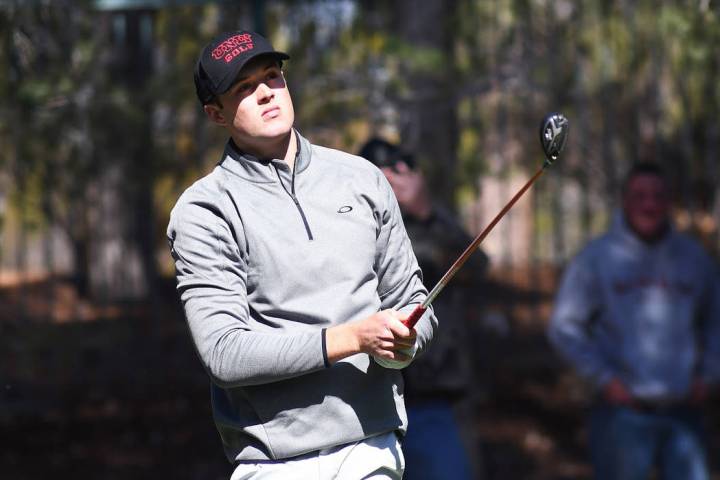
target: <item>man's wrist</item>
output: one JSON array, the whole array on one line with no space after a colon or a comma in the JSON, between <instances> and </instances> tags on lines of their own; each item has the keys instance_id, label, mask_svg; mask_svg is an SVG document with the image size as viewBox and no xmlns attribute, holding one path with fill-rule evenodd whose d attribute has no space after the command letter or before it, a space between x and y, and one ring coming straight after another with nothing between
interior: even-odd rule
<instances>
[{"instance_id":1,"label":"man's wrist","mask_svg":"<svg viewBox=\"0 0 720 480\"><path fill-rule=\"evenodd\" d=\"M342 359L361 352L357 334L355 332L355 326L351 323L347 323L327 328L325 331L325 352L327 361L332 364Z\"/></svg>"}]
</instances>

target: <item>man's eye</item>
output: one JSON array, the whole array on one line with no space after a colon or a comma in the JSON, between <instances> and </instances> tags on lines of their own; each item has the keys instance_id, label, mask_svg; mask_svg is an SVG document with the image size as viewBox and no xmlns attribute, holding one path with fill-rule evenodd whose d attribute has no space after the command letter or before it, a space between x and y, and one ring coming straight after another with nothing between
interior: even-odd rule
<instances>
[{"instance_id":1,"label":"man's eye","mask_svg":"<svg viewBox=\"0 0 720 480\"><path fill-rule=\"evenodd\" d=\"M250 84L246 83L245 83L238 85L237 91L241 93L249 91L251 87Z\"/></svg>"},{"instance_id":2,"label":"man's eye","mask_svg":"<svg viewBox=\"0 0 720 480\"><path fill-rule=\"evenodd\" d=\"M279 74L279 72L275 71L270 71L272 72L268 72L266 76L266 79L270 80L278 78Z\"/></svg>"}]
</instances>

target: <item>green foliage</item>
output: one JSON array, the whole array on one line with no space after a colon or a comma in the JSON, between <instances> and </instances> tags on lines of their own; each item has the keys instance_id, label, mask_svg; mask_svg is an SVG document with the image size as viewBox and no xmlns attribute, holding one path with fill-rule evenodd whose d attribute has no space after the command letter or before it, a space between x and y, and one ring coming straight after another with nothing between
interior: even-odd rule
<instances>
[{"instance_id":1,"label":"green foliage","mask_svg":"<svg viewBox=\"0 0 720 480\"><path fill-rule=\"evenodd\" d=\"M466 203L475 197L479 176L530 172L538 165L537 122L549 110L561 110L570 117L573 131L564 162L553 172L567 184L582 185L591 196L610 197L624 168L637 159L657 159L675 166L673 172L681 183L709 174L707 158L717 158L720 99L717 46L720 42L720 22L716 5L702 10L703 2L610 1L458 0L437 19L437 25L451 25L450 45L410 42L402 29L433 2L416 2L414 9L399 10L412 2L281 0L266 3L268 36L293 58L284 66L296 106L297 126L318 142L353 151L371 134L380 133L398 140L408 125L421 120L411 117L427 98L440 98L455 115L456 125L436 125L454 138L453 158L432 158L434 177L446 175L454 179L440 187L459 189L455 198ZM226 134L208 124L195 97L191 71L200 48L221 28L252 27L252 2L178 6L159 9L154 16L153 58L156 67L143 85L131 85L122 70L112 69L112 17L93 10L88 2L32 2L27 6L0 7L0 93L4 100L0 106L0 168L14 180L13 203L28 223L40 228L49 216L73 229L70 214L88 207L103 170L120 163L137 191L151 190L157 212L157 244L163 245L162 233L170 206L186 186L215 163ZM553 216L548 202L540 202L539 235L550 235ZM592 203L592 217L605 219L611 200Z\"/></svg>"}]
</instances>

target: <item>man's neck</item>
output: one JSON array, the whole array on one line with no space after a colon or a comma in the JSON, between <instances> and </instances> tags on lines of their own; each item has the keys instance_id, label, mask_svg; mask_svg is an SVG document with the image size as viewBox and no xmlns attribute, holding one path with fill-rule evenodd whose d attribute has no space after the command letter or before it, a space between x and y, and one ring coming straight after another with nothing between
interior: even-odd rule
<instances>
[{"instance_id":1,"label":"man's neck","mask_svg":"<svg viewBox=\"0 0 720 480\"><path fill-rule=\"evenodd\" d=\"M295 130L293 128L287 135L276 142L262 145L258 144L254 145L240 139L233 137L233 141L242 151L261 159L282 159L287 163L291 170L293 169L297 152L297 142Z\"/></svg>"},{"instance_id":2,"label":"man's neck","mask_svg":"<svg viewBox=\"0 0 720 480\"><path fill-rule=\"evenodd\" d=\"M655 232L653 232L650 234L642 234L634 229L630 225L630 229L637 238L641 241L647 245L652 246L658 244L667 237L670 232L670 224L666 222L662 227Z\"/></svg>"}]
</instances>

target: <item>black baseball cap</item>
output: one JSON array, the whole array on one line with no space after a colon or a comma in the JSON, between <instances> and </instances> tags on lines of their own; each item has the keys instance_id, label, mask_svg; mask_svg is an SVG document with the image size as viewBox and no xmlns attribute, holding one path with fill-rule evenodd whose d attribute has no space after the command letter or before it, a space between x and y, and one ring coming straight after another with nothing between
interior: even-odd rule
<instances>
[{"instance_id":1,"label":"black baseball cap","mask_svg":"<svg viewBox=\"0 0 720 480\"><path fill-rule=\"evenodd\" d=\"M415 169L415 162L413 156L401 150L398 146L378 137L373 137L365 143L359 152L359 156L364 158L380 168L387 167L395 168L398 162L403 162L411 169Z\"/></svg>"},{"instance_id":2,"label":"black baseball cap","mask_svg":"<svg viewBox=\"0 0 720 480\"><path fill-rule=\"evenodd\" d=\"M195 67L194 76L197 96L203 105L210 103L217 96L228 91L235 81L242 67L252 59L261 55L267 55L280 60L286 60L290 58L286 53L277 51L272 46L269 41L257 33L250 31L235 31L233 32L225 32L215 37L202 51Z\"/></svg>"}]
</instances>

